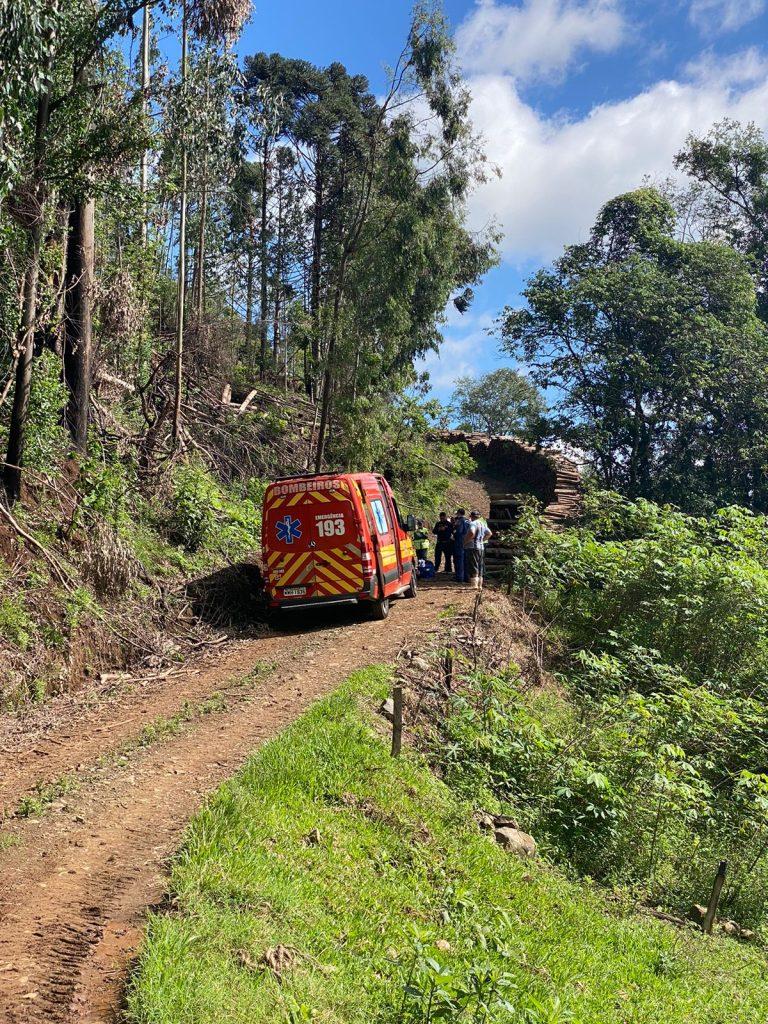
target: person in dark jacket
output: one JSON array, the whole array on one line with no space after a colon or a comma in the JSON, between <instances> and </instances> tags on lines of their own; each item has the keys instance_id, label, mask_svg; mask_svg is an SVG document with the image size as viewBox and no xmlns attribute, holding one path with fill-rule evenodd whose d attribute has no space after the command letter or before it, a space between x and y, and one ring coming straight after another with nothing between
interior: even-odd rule
<instances>
[{"instance_id":1,"label":"person in dark jacket","mask_svg":"<svg viewBox=\"0 0 768 1024\"><path fill-rule=\"evenodd\" d=\"M468 577L466 572L464 548L464 539L470 525L470 522L466 515L465 509L459 507L453 521L454 559L454 569L457 582L464 583L468 582Z\"/></svg>"},{"instance_id":2,"label":"person in dark jacket","mask_svg":"<svg viewBox=\"0 0 768 1024\"><path fill-rule=\"evenodd\" d=\"M435 551L435 570L439 573L442 560L446 561L444 572L451 574L454 548L453 541L453 535L454 527L446 512L439 512L439 518L432 531L436 538Z\"/></svg>"}]
</instances>

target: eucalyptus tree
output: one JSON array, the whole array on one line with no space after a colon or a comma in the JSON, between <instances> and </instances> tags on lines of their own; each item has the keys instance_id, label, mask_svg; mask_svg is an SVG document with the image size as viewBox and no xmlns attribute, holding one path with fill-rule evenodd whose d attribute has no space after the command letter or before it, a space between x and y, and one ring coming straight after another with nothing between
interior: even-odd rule
<instances>
[{"instance_id":1,"label":"eucalyptus tree","mask_svg":"<svg viewBox=\"0 0 768 1024\"><path fill-rule=\"evenodd\" d=\"M102 59L109 40L129 25L144 3L127 0L107 0L97 5L80 0L46 3L24 0L10 17L4 6L0 58L13 79L15 67L27 84L4 86L2 162L8 172L4 212L19 225L25 237L23 258L25 263L22 306L15 349L15 384L3 478L9 499L18 498L24 454L24 439L32 374L41 249L46 228L52 217L51 197L57 195L63 185L82 185L80 197L86 208L91 197L85 184L88 168L101 159L124 156L133 133L132 100L110 106L100 101ZM86 433L79 418L88 414L81 395L69 415L77 420L76 435L81 438ZM120 135L110 138L110 130L120 126ZM87 326L88 316L80 317Z\"/></svg>"},{"instance_id":2,"label":"eucalyptus tree","mask_svg":"<svg viewBox=\"0 0 768 1024\"><path fill-rule=\"evenodd\" d=\"M250 14L250 0L182 0L181 60L180 64L179 93L183 115L180 120L179 232L178 241L177 303L174 384L173 435L177 443L180 436L182 417L183 366L185 322L187 238L188 166L193 130L196 124L194 95L189 88L189 65L188 56L190 31L199 40L212 45L228 45L237 35ZM199 244L199 256L202 261L205 233L205 209L201 209ZM199 309L202 310L202 264L199 279ZM203 153L209 152L206 145ZM212 66L207 62L208 71Z\"/></svg>"},{"instance_id":3,"label":"eucalyptus tree","mask_svg":"<svg viewBox=\"0 0 768 1024\"><path fill-rule=\"evenodd\" d=\"M466 288L492 263L493 232L472 239L464 227L466 196L486 170L480 141L474 136L468 114L469 98L453 61L452 44L442 15L424 5L417 7L408 40L391 73L388 88L380 100L371 93L366 78L350 74L338 63L321 70L305 62L261 54L246 60L246 86L279 90L285 107L283 138L296 154L295 176L305 189L311 240L308 261L307 309L310 320L308 392L319 397L320 413L314 465L323 466L332 418L366 390L382 384L382 374L402 385L401 375L414 357L439 343L438 321L453 289Z\"/></svg>"}]
</instances>

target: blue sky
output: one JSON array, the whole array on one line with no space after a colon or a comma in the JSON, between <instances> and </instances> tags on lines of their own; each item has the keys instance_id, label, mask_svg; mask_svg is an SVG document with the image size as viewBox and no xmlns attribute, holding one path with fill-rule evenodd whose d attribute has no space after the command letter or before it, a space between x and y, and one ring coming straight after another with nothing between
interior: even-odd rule
<instances>
[{"instance_id":1,"label":"blue sky","mask_svg":"<svg viewBox=\"0 0 768 1024\"><path fill-rule=\"evenodd\" d=\"M703 132L724 116L768 126L768 0L446 0L445 8L456 34L459 56L474 98L471 116L485 138L488 156L502 170L502 177L482 188L470 202L471 225L478 229L493 217L503 229L502 262L477 290L475 304L464 317L449 311L441 353L426 360L436 394L447 401L456 375L477 375L504 363L487 329L505 304L518 304L524 279L534 270L557 256L565 244L584 238L601 204L615 194L636 187L646 175L659 180L672 172L672 158L690 132ZM400 52L410 23L410 0L256 0L256 10L238 45L239 52L274 51L324 64L338 59L352 71L366 74L377 91L385 85L385 66Z\"/></svg>"}]
</instances>

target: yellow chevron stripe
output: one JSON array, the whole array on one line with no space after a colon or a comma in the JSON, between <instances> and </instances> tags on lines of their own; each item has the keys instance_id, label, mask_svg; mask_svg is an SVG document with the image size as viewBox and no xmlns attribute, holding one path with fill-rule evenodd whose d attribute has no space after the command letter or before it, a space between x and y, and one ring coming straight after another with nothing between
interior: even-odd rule
<instances>
[{"instance_id":1,"label":"yellow chevron stripe","mask_svg":"<svg viewBox=\"0 0 768 1024\"><path fill-rule=\"evenodd\" d=\"M340 575L343 579L350 581L357 586L362 584L362 573L359 569L356 573L353 568L346 566L341 562L332 559L331 566L334 571Z\"/></svg>"},{"instance_id":2,"label":"yellow chevron stripe","mask_svg":"<svg viewBox=\"0 0 768 1024\"><path fill-rule=\"evenodd\" d=\"M334 584L342 589L338 592L350 592L350 582L337 575L335 571L329 566L315 565L318 576L322 576L334 583Z\"/></svg>"},{"instance_id":3,"label":"yellow chevron stripe","mask_svg":"<svg viewBox=\"0 0 768 1024\"><path fill-rule=\"evenodd\" d=\"M310 552L305 552L295 556L290 564L284 567L283 572L280 578L280 586L287 585L290 581L298 572L310 556Z\"/></svg>"},{"instance_id":4,"label":"yellow chevron stripe","mask_svg":"<svg viewBox=\"0 0 768 1024\"><path fill-rule=\"evenodd\" d=\"M340 588L324 578L318 578L316 584L317 590L326 595L337 596L349 591Z\"/></svg>"}]
</instances>

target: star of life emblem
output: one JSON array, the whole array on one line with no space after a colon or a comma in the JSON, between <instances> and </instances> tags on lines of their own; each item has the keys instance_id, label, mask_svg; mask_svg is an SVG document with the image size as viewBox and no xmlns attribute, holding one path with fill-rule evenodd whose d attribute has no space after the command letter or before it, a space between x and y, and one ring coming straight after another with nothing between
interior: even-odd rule
<instances>
[{"instance_id":1,"label":"star of life emblem","mask_svg":"<svg viewBox=\"0 0 768 1024\"><path fill-rule=\"evenodd\" d=\"M291 544L302 535L301 523L299 519L293 519L290 515L286 515L276 523L276 532L279 541L287 544Z\"/></svg>"}]
</instances>

